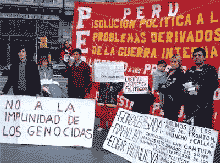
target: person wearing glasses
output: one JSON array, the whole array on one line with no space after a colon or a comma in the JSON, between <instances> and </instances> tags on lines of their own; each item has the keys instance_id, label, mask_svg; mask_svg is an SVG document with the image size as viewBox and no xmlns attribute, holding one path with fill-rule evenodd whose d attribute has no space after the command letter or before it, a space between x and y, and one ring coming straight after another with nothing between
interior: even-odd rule
<instances>
[{"instance_id":1,"label":"person wearing glasses","mask_svg":"<svg viewBox=\"0 0 220 163\"><path fill-rule=\"evenodd\" d=\"M71 56L69 60L69 65L68 65L66 70L64 76L68 78L68 92L69 98L85 98L86 93L90 93L89 92L91 85L91 71L89 66L85 62L81 60L81 55L82 53L80 49L74 49Z\"/></svg>"},{"instance_id":2,"label":"person wearing glasses","mask_svg":"<svg viewBox=\"0 0 220 163\"><path fill-rule=\"evenodd\" d=\"M16 47L13 49L12 54L13 56L13 53L17 53L19 55L12 58L12 66L10 67L10 71L7 82L4 87L2 92L6 95L11 87L13 90L13 94L16 95L22 95L39 96L41 92L40 76L39 73L37 64L33 61L29 60L27 56L30 55L31 57L31 49L28 49L23 46L23 47L16 48Z\"/></svg>"},{"instance_id":3,"label":"person wearing glasses","mask_svg":"<svg viewBox=\"0 0 220 163\"><path fill-rule=\"evenodd\" d=\"M184 109L184 111L186 115L186 122L193 125L202 127L211 128L212 128L212 121L213 111L212 107L213 103L213 98L214 92L218 87L218 76L217 71L215 67L204 63L206 60L206 53L204 49L202 48L196 48L192 54L192 58L196 66L192 66L186 73L186 83L184 84L185 88L186 96L186 103Z\"/></svg>"},{"instance_id":4,"label":"person wearing glasses","mask_svg":"<svg viewBox=\"0 0 220 163\"><path fill-rule=\"evenodd\" d=\"M165 83L166 84L162 84L160 88L160 92L164 94L164 103L163 107L164 113L164 117L169 119L170 120L178 122L178 117L180 109L183 104L184 88L182 84L184 84L184 73L181 67L182 67L182 59L180 55L179 54L175 54L171 57L170 62L171 69L168 71L167 76Z\"/></svg>"}]
</instances>

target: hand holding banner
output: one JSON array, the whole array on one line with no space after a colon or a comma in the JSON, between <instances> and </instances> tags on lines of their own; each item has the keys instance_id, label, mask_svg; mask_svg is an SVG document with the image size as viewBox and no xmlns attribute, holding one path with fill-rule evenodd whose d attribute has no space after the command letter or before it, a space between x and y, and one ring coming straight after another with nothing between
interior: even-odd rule
<instances>
[{"instance_id":1,"label":"hand holding banner","mask_svg":"<svg viewBox=\"0 0 220 163\"><path fill-rule=\"evenodd\" d=\"M48 145L65 146L82 146L90 148L92 147L93 130L94 126L95 108L95 101L86 99L74 99L44 98L39 98L24 96L1 96L0 101L1 112L0 121L1 125L0 126L1 130L0 135L0 142L3 143L28 144Z\"/></svg>"},{"instance_id":2,"label":"hand holding banner","mask_svg":"<svg viewBox=\"0 0 220 163\"><path fill-rule=\"evenodd\" d=\"M211 129L194 126L191 126L187 124L172 121L165 118L158 117L146 114L145 115L133 112L126 110L120 108L114 121L106 140L105 141L103 147L104 148L132 162L149 162L154 163L177 162L185 162L190 163L213 162L214 152L216 147L218 132Z\"/></svg>"}]
</instances>

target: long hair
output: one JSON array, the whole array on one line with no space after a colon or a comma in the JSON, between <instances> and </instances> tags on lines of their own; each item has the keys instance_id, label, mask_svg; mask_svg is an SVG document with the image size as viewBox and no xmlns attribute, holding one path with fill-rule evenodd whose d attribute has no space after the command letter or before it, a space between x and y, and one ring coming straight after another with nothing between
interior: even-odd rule
<instances>
[{"instance_id":1,"label":"long hair","mask_svg":"<svg viewBox=\"0 0 220 163\"><path fill-rule=\"evenodd\" d=\"M25 49L26 53L26 58L27 60L31 58L31 57L28 56L32 56L33 52L33 50L31 46L28 43L16 41L12 43L10 49L10 53L12 64L19 63L20 59L19 57L19 53L20 53L22 49Z\"/></svg>"}]
</instances>

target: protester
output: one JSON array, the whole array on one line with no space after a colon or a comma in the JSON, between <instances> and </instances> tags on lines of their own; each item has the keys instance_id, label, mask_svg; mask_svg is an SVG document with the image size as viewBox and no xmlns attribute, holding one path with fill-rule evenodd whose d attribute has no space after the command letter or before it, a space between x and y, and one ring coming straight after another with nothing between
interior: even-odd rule
<instances>
[{"instance_id":1,"label":"protester","mask_svg":"<svg viewBox=\"0 0 220 163\"><path fill-rule=\"evenodd\" d=\"M91 73L90 68L85 62L81 60L81 54L82 54L80 49L74 49L71 57L69 61L69 64L65 72L64 76L68 78L68 94L70 98L84 98L87 92L88 94L91 86Z\"/></svg>"},{"instance_id":2,"label":"protester","mask_svg":"<svg viewBox=\"0 0 220 163\"><path fill-rule=\"evenodd\" d=\"M117 105L117 96L119 93L123 88L123 82L110 82L106 83L100 83L99 92L99 96L98 103L104 104L108 104Z\"/></svg>"},{"instance_id":3,"label":"protester","mask_svg":"<svg viewBox=\"0 0 220 163\"><path fill-rule=\"evenodd\" d=\"M14 52L15 53L19 55L12 58L13 61L8 78L8 80L4 88L3 89L3 94L7 94L10 88L13 87L13 94L16 95L28 95L33 96L40 95L41 91L40 78L38 68L36 63L28 59L28 55L32 56L31 51L31 49L28 49L28 45L27 47L21 47L17 48L15 47L12 51L12 56Z\"/></svg>"},{"instance_id":4,"label":"protester","mask_svg":"<svg viewBox=\"0 0 220 163\"><path fill-rule=\"evenodd\" d=\"M69 59L72 52L72 47L70 43L71 42L65 41L65 43L61 50L60 57L60 58L67 67L68 65Z\"/></svg>"},{"instance_id":5,"label":"protester","mask_svg":"<svg viewBox=\"0 0 220 163\"><path fill-rule=\"evenodd\" d=\"M39 68L40 75L40 79L47 79L49 80L53 78L53 71L51 63L50 65L47 59L46 58L42 58L42 60L41 58L39 62L40 66L40 70Z\"/></svg>"},{"instance_id":6,"label":"protester","mask_svg":"<svg viewBox=\"0 0 220 163\"><path fill-rule=\"evenodd\" d=\"M40 76L42 88L43 92L42 93L44 97L62 98L66 98L67 96L64 92L64 90L63 89L59 87L59 83L55 81L53 81L53 69L51 64L49 64L48 60L46 58L42 58L40 61L40 67L39 72L40 70Z\"/></svg>"},{"instance_id":7,"label":"protester","mask_svg":"<svg viewBox=\"0 0 220 163\"><path fill-rule=\"evenodd\" d=\"M164 108L163 106L164 113L164 117L174 121L178 121L179 110L183 104L183 90L184 88L182 84L183 84L184 80L184 73L182 69L181 70L182 63L182 59L180 55L176 54L175 54L171 57L170 62L170 64L171 68L168 73L168 75L165 84L162 85L160 90L164 95Z\"/></svg>"},{"instance_id":8,"label":"protester","mask_svg":"<svg viewBox=\"0 0 220 163\"><path fill-rule=\"evenodd\" d=\"M212 128L212 120L213 110L212 108L214 91L218 88L218 76L217 71L215 67L208 64L203 64L206 60L206 53L204 49L202 48L198 48L194 50L192 57L193 61L194 61L196 66L192 66L186 73L186 80L185 89L187 94L186 98L185 102L186 100L184 111L186 115L186 120L187 118L188 122L193 119L194 121L194 125L197 126L203 127Z\"/></svg>"},{"instance_id":9,"label":"protester","mask_svg":"<svg viewBox=\"0 0 220 163\"><path fill-rule=\"evenodd\" d=\"M161 86L165 84L166 82L167 76L167 72L165 70L167 65L165 61L163 60L159 60L161 61L158 61L156 72L155 70L152 75L153 77L153 90L152 88L153 93L156 92L160 93L159 94L159 97L161 106L163 106L164 95L160 92Z\"/></svg>"}]
</instances>

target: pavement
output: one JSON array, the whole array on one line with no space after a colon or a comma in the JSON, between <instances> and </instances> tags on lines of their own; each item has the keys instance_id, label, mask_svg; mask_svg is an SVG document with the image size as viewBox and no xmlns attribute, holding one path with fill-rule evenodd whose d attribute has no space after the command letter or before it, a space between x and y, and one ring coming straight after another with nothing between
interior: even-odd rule
<instances>
[{"instance_id":1,"label":"pavement","mask_svg":"<svg viewBox=\"0 0 220 163\"><path fill-rule=\"evenodd\" d=\"M114 154L102 148L104 142L108 134L108 130L97 131L98 124L97 126L97 118L96 120L94 132L93 144L93 148L75 147L50 146L27 145L13 144L6 144L0 143L0 162L3 163L82 163L130 163L121 157ZM214 163L220 163L220 145L218 145L215 152Z\"/></svg>"},{"instance_id":2,"label":"pavement","mask_svg":"<svg viewBox=\"0 0 220 163\"><path fill-rule=\"evenodd\" d=\"M92 148L78 147L68 147L56 146L30 145L12 144L0 143L0 163L82 163L130 163L123 158L112 153L102 148L104 142L108 134L108 130L97 131L98 125L97 118L96 120L95 127L94 131L93 146Z\"/></svg>"}]
</instances>

